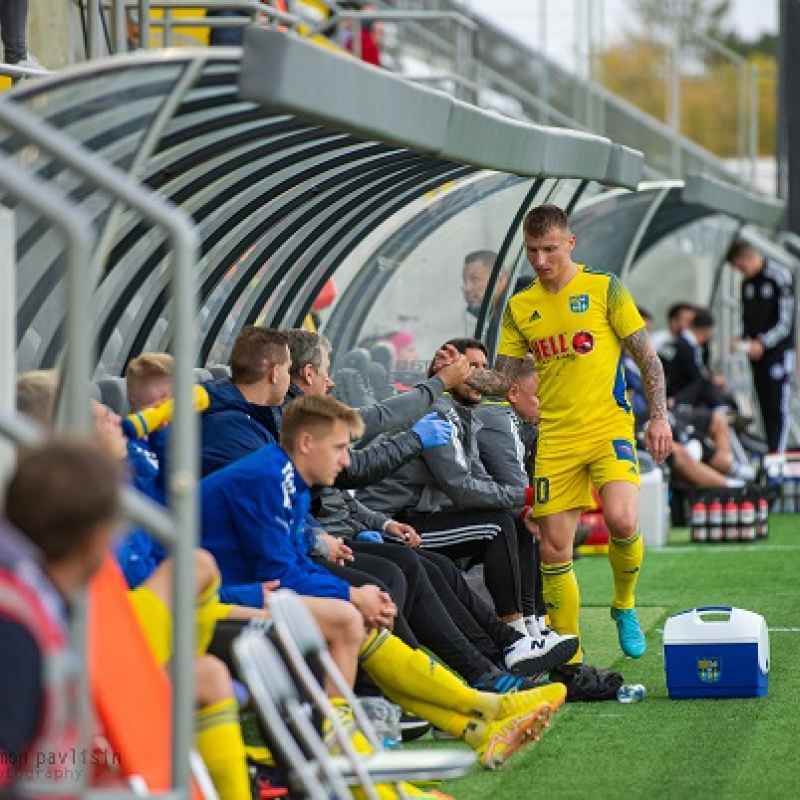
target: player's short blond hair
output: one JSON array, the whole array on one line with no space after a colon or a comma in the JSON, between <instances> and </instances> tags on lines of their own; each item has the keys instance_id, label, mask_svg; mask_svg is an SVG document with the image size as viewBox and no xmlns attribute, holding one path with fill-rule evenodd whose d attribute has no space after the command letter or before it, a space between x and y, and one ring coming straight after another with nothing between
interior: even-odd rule
<instances>
[{"instance_id":1,"label":"player's short blond hair","mask_svg":"<svg viewBox=\"0 0 800 800\"><path fill-rule=\"evenodd\" d=\"M280 442L285 449L291 451L300 432L309 432L316 435L324 435L333 428L336 421L344 422L350 430L351 437L358 438L364 433L364 422L356 410L342 403L329 395L320 396L304 395L293 400L284 410L281 423Z\"/></svg>"},{"instance_id":2,"label":"player's short blond hair","mask_svg":"<svg viewBox=\"0 0 800 800\"><path fill-rule=\"evenodd\" d=\"M173 356L167 353L144 353L133 359L128 364L125 371L126 386L129 402L134 398L133 407L138 407L139 404L135 402L135 398L149 382L155 379L170 378L173 372L174 362Z\"/></svg>"},{"instance_id":3,"label":"player's short blond hair","mask_svg":"<svg viewBox=\"0 0 800 800\"><path fill-rule=\"evenodd\" d=\"M48 430L53 428L55 420L56 404L60 380L59 370L50 369L25 372L19 375L16 382L16 404L17 410L35 421Z\"/></svg>"}]
</instances>

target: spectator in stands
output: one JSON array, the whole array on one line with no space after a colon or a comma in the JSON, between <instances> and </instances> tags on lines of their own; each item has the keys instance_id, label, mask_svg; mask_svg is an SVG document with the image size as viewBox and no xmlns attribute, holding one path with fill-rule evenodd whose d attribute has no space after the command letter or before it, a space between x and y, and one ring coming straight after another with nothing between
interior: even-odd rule
<instances>
[{"instance_id":1,"label":"spectator in stands","mask_svg":"<svg viewBox=\"0 0 800 800\"><path fill-rule=\"evenodd\" d=\"M38 61L27 49L27 32L28 0L0 0L0 35L3 47L3 59L5 63L31 69L43 69Z\"/></svg>"},{"instance_id":2,"label":"spectator in stands","mask_svg":"<svg viewBox=\"0 0 800 800\"><path fill-rule=\"evenodd\" d=\"M18 376L16 384L16 404L17 410L36 422L45 431L51 431L55 423L56 403L59 381L59 375L57 370L39 370L26 372Z\"/></svg>"},{"instance_id":3,"label":"spectator in stands","mask_svg":"<svg viewBox=\"0 0 800 800\"><path fill-rule=\"evenodd\" d=\"M667 314L667 328L654 331L651 336L651 343L658 354L664 346L670 342L688 327L694 315L695 306L686 302L678 302L669 307Z\"/></svg>"},{"instance_id":4,"label":"spectator in stands","mask_svg":"<svg viewBox=\"0 0 800 800\"><path fill-rule=\"evenodd\" d=\"M573 653L565 657L538 642L528 641L528 634L503 624L492 610L476 600L459 569L446 556L418 547L421 540L414 528L368 508L344 491L331 487L312 490L312 509L314 516L329 534L344 538L355 553L389 558L400 567L406 577L409 589L403 611L419 641L433 651L458 672L465 673L464 658L471 659L475 665L480 663L471 647L465 645L452 623L488 658L528 675L540 673L567 660ZM298 330L289 332L293 386L302 395L323 396L328 388L329 380L305 380L306 368L310 362L327 363L329 343L318 334ZM384 544L382 535L392 544Z\"/></svg>"},{"instance_id":5,"label":"spectator in stands","mask_svg":"<svg viewBox=\"0 0 800 800\"><path fill-rule=\"evenodd\" d=\"M209 41L209 46L236 47L241 47L243 43L245 25L239 25L231 26L219 25L210 26ZM249 13L245 11L226 9L228 10L206 10L205 14L207 18L214 19L246 19L250 17Z\"/></svg>"},{"instance_id":6,"label":"spectator in stands","mask_svg":"<svg viewBox=\"0 0 800 800\"><path fill-rule=\"evenodd\" d=\"M76 440L59 439L21 452L5 495L5 520L0 521L0 652L0 793L16 781L26 795L38 796L50 793L65 797L77 791L76 770L24 769L15 774L15 764L37 765L37 754L45 753L50 757L67 757L77 744L77 658L70 651L67 629L70 605L104 560L116 531L120 513L119 467L93 444Z\"/></svg>"},{"instance_id":7,"label":"spectator in stands","mask_svg":"<svg viewBox=\"0 0 800 800\"><path fill-rule=\"evenodd\" d=\"M385 31L383 22L379 20L372 20L360 19L358 25L348 21L347 32L344 37L344 46L347 51L352 53L368 64L379 67L383 67L381 50L385 36ZM354 10L369 11L374 11L376 6L364 5ZM360 29L359 47L355 43L355 32L356 28Z\"/></svg>"},{"instance_id":8,"label":"spectator in stands","mask_svg":"<svg viewBox=\"0 0 800 800\"><path fill-rule=\"evenodd\" d=\"M796 304L794 278L787 267L761 255L743 239L732 244L726 259L744 277L741 286L742 338L733 343L734 349L745 353L750 361L768 446L773 452L784 452L787 446L789 423L789 403L792 379L796 369L796 334L795 330Z\"/></svg>"}]
</instances>

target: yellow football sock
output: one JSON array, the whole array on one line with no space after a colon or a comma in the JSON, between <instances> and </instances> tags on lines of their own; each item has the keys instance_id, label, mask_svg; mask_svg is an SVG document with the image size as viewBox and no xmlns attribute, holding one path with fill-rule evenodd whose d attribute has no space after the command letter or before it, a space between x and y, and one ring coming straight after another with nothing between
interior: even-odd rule
<instances>
[{"instance_id":1,"label":"yellow football sock","mask_svg":"<svg viewBox=\"0 0 800 800\"><path fill-rule=\"evenodd\" d=\"M399 696L395 702L409 713L426 720L436 727L458 738L466 741L471 732L486 730L483 721L437 705L412 698Z\"/></svg>"},{"instance_id":2,"label":"yellow football sock","mask_svg":"<svg viewBox=\"0 0 800 800\"><path fill-rule=\"evenodd\" d=\"M251 800L251 790L242 736L238 718L238 704L231 698L210 705L196 711L196 730L195 739L197 748L207 768L221 800Z\"/></svg>"},{"instance_id":3,"label":"yellow football sock","mask_svg":"<svg viewBox=\"0 0 800 800\"><path fill-rule=\"evenodd\" d=\"M573 562L571 561L555 564L541 564L542 587L545 603L552 627L557 633L579 635L580 592L573 568ZM580 648L569 663L580 663L582 659Z\"/></svg>"},{"instance_id":4,"label":"yellow football sock","mask_svg":"<svg viewBox=\"0 0 800 800\"><path fill-rule=\"evenodd\" d=\"M637 530L635 534L626 539L610 538L608 557L612 569L615 589L612 607L622 609L633 608L635 604L634 593L643 560L644 546L640 531Z\"/></svg>"},{"instance_id":5,"label":"yellow football sock","mask_svg":"<svg viewBox=\"0 0 800 800\"><path fill-rule=\"evenodd\" d=\"M422 651L411 648L388 631L384 630L370 635L359 653L359 662L389 699L406 709L404 703L411 700L426 703L468 716L482 716L493 717L499 710L499 700L496 695L480 692L464 684L461 680Z\"/></svg>"},{"instance_id":6,"label":"yellow football sock","mask_svg":"<svg viewBox=\"0 0 800 800\"><path fill-rule=\"evenodd\" d=\"M206 653L212 638L217 622L226 618L230 612L230 606L219 602L219 595L220 581L218 577L211 584L197 599L195 611L196 633L197 640L196 645L196 651L199 656Z\"/></svg>"}]
</instances>

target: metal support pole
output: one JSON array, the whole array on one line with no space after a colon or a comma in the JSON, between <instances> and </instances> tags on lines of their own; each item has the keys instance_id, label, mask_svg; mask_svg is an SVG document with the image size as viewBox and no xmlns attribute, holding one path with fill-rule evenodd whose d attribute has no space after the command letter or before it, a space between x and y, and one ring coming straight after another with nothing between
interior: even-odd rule
<instances>
[{"instance_id":1,"label":"metal support pole","mask_svg":"<svg viewBox=\"0 0 800 800\"><path fill-rule=\"evenodd\" d=\"M127 24L127 19L126 8L122 0L112 0L111 13L112 44L114 54L126 53L128 49Z\"/></svg>"},{"instance_id":2,"label":"metal support pole","mask_svg":"<svg viewBox=\"0 0 800 800\"><path fill-rule=\"evenodd\" d=\"M547 25L548 19L547 4L547 0L539 0L539 39L540 61L541 68L540 75L540 79L539 96L542 102L542 110L539 119L540 123L545 125L549 124L549 115L546 109L549 104L549 81L548 46Z\"/></svg>"},{"instance_id":3,"label":"metal support pole","mask_svg":"<svg viewBox=\"0 0 800 800\"><path fill-rule=\"evenodd\" d=\"M16 249L15 216L11 209L0 206L0 409L11 412L15 409L16 355L16 327L15 323L16 305ZM14 450L4 440L0 445L0 484L4 485L14 465Z\"/></svg>"},{"instance_id":4,"label":"metal support pole","mask_svg":"<svg viewBox=\"0 0 800 800\"><path fill-rule=\"evenodd\" d=\"M760 93L760 70L757 64L751 62L750 67L750 119L749 144L750 166L750 181L754 186L757 179L759 148Z\"/></svg>"},{"instance_id":5,"label":"metal support pole","mask_svg":"<svg viewBox=\"0 0 800 800\"><path fill-rule=\"evenodd\" d=\"M139 27L139 48L145 50L149 50L150 46L150 5L149 0L139 0L139 17L138 21Z\"/></svg>"},{"instance_id":6,"label":"metal support pole","mask_svg":"<svg viewBox=\"0 0 800 800\"><path fill-rule=\"evenodd\" d=\"M196 230L184 212L154 195L119 170L51 128L21 105L8 101L0 101L0 122L91 181L94 185L125 202L151 224L164 230L172 257L172 302L173 320L172 353L175 359L173 378L175 405L168 482L169 509L177 528L177 541L173 551L173 613L177 622L174 627L174 654L172 662L173 716L172 780L175 787L188 793L190 778L189 755L193 742L194 675L194 555L198 526L197 489L197 432L193 404L196 303L197 286L195 273L199 244ZM88 376L82 388L85 398L85 412L88 416ZM88 368L80 361L74 375L76 381ZM89 262L87 253L82 260L83 267ZM78 324L75 329L81 333L84 328ZM84 230L92 229L87 221ZM77 397L80 387L75 387Z\"/></svg>"},{"instance_id":7,"label":"metal support pole","mask_svg":"<svg viewBox=\"0 0 800 800\"><path fill-rule=\"evenodd\" d=\"M103 54L102 43L102 16L101 4L102 0L86 0L87 16L87 60L94 60L98 58Z\"/></svg>"},{"instance_id":8,"label":"metal support pole","mask_svg":"<svg viewBox=\"0 0 800 800\"><path fill-rule=\"evenodd\" d=\"M456 23L455 32L455 73L464 80L458 82L455 94L456 98L470 102L475 102L476 97L470 97L466 87L465 81L471 80L471 54L470 42L473 32Z\"/></svg>"},{"instance_id":9,"label":"metal support pole","mask_svg":"<svg viewBox=\"0 0 800 800\"><path fill-rule=\"evenodd\" d=\"M0 159L0 186L36 210L38 215L63 232L67 257L68 327L72 327L70 317L75 313L87 314L89 291L84 287L83 293L85 300L76 304L77 287L85 277L85 268L93 240L91 222L84 212L62 198L41 180L28 174L10 157L2 155ZM64 376L64 388L68 419L74 431L87 432L91 425L89 412L88 375L89 348L83 335L89 333L85 318L76 329L77 339L69 342L69 367ZM78 730L78 752L88 752L90 716L88 701L89 692L84 650L78 654L80 660ZM81 641L86 641L86 620L85 593L74 602L72 625L73 634ZM80 772L77 789L86 785L86 770ZM16 317L15 308L11 315L12 325ZM83 407L78 407L83 393L84 397ZM8 113L7 103L2 112ZM78 385L83 377L82 386Z\"/></svg>"},{"instance_id":10,"label":"metal support pole","mask_svg":"<svg viewBox=\"0 0 800 800\"><path fill-rule=\"evenodd\" d=\"M172 8L165 7L162 12L163 16L163 47L171 47L173 43L173 25Z\"/></svg>"},{"instance_id":11,"label":"metal support pole","mask_svg":"<svg viewBox=\"0 0 800 800\"><path fill-rule=\"evenodd\" d=\"M673 133L671 152L671 168L673 173L672 177L677 178L682 175L682 162L679 138L681 134L681 56L683 41L683 34L682 11L680 0L678 0L675 16L675 22L670 53L670 80L668 98L668 124Z\"/></svg>"}]
</instances>

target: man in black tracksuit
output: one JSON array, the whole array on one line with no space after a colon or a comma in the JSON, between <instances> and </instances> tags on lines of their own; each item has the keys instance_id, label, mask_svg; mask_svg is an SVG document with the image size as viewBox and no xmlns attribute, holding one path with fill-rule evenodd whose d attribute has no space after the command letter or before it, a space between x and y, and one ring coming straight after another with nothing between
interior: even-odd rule
<instances>
[{"instance_id":1,"label":"man in black tracksuit","mask_svg":"<svg viewBox=\"0 0 800 800\"><path fill-rule=\"evenodd\" d=\"M784 452L787 446L789 419L790 383L796 364L795 309L795 291L793 275L786 266L762 256L746 242L741 240L734 243L728 252L727 261L744 276L741 288L742 318L743 326L742 338L734 343L734 348L747 354L750 360L766 436L770 450L774 452Z\"/></svg>"}]
</instances>

